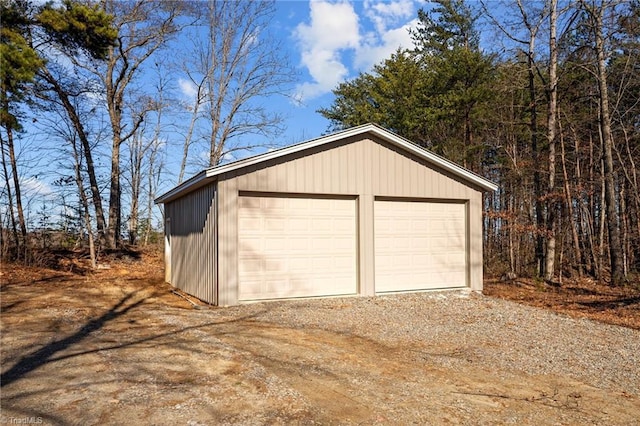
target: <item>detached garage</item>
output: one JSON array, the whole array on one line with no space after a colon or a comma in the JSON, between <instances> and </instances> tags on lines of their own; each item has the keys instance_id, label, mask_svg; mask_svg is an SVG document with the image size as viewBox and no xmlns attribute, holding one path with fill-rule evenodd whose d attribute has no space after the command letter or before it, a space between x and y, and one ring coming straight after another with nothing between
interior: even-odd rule
<instances>
[{"instance_id":1,"label":"detached garage","mask_svg":"<svg viewBox=\"0 0 640 426\"><path fill-rule=\"evenodd\" d=\"M228 305L260 300L351 295L369 296L383 293L458 288L482 289L482 192L497 189L493 183L432 153L376 125L368 124L296 145L205 170L157 199L165 208L165 256L166 280L173 285L211 304Z\"/></svg>"}]
</instances>

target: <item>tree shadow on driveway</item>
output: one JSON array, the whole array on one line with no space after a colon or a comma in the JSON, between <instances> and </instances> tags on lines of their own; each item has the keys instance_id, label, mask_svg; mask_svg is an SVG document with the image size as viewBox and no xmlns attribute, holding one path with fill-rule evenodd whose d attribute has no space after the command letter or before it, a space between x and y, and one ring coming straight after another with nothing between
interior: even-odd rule
<instances>
[{"instance_id":1,"label":"tree shadow on driveway","mask_svg":"<svg viewBox=\"0 0 640 426\"><path fill-rule=\"evenodd\" d=\"M90 321L79 330L71 335L61 339L48 343L43 347L23 357L9 369L0 375L0 387L6 386L14 382L30 372L31 372L50 362L53 355L70 347L80 342L92 333L102 328L109 322L128 313L131 310L144 303L146 299L141 299L133 303L126 305L135 295L138 292L133 292L126 295L109 310L99 317Z\"/></svg>"}]
</instances>

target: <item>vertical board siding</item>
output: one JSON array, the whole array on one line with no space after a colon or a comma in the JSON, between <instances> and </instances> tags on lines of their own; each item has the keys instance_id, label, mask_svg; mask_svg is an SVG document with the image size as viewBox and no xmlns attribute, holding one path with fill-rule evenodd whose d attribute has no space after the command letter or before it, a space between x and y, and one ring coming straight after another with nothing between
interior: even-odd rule
<instances>
[{"instance_id":1,"label":"vertical board siding","mask_svg":"<svg viewBox=\"0 0 640 426\"><path fill-rule=\"evenodd\" d=\"M390 144L360 136L332 143L322 147L253 165L218 177L219 217L218 242L219 256L219 275L218 301L221 306L238 304L238 201L239 191L293 194L312 194L358 196L358 257L359 295L373 295L375 287L375 260L373 244L374 220L373 206L375 197L400 197L468 203L468 281L471 289L482 290L482 193L461 180L437 169L432 165Z\"/></svg>"},{"instance_id":2,"label":"vertical board siding","mask_svg":"<svg viewBox=\"0 0 640 426\"><path fill-rule=\"evenodd\" d=\"M208 303L216 304L216 241L215 225L216 221L215 212L215 184L210 184L165 205L166 211L171 221L170 233L171 249L171 283L176 287Z\"/></svg>"}]
</instances>

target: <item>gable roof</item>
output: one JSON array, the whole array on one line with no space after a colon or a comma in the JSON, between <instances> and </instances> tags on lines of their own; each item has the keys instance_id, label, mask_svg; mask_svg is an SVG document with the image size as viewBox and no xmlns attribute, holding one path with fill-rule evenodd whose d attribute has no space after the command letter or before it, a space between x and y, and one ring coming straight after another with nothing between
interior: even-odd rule
<instances>
[{"instance_id":1,"label":"gable roof","mask_svg":"<svg viewBox=\"0 0 640 426\"><path fill-rule=\"evenodd\" d=\"M168 202L204 185L215 180L218 175L249 166L334 142L346 138L369 133L428 162L449 172L458 177L487 191L494 191L498 188L496 184L452 162L421 147L398 135L375 124L369 123L297 144L222 165L211 167L202 171L154 200L156 204Z\"/></svg>"}]
</instances>

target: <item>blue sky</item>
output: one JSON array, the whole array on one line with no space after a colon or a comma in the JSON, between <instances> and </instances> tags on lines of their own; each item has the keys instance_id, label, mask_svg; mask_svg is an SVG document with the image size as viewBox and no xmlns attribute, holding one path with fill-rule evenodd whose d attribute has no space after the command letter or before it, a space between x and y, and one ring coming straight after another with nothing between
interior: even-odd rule
<instances>
[{"instance_id":1,"label":"blue sky","mask_svg":"<svg viewBox=\"0 0 640 426\"><path fill-rule=\"evenodd\" d=\"M317 113L318 108L330 106L334 98L331 91L340 83L355 77L361 72L370 71L373 65L387 58L400 47L411 47L411 40L408 29L416 25L418 9L429 4L423 0L364 0L358 1L336 0L277 0L276 13L270 25L287 48L291 62L296 66L299 76L297 82L292 86L289 98L281 97L270 99L270 108L285 117L284 132L273 144L283 146L318 137L327 132L330 122ZM33 143L48 143L37 137L38 142L26 133L20 144L25 166L21 168L23 192L36 206L41 199L53 199L57 197L51 182L68 171L59 169L58 161L38 154L33 149ZM167 135L166 146L167 150L165 174L158 194L170 189L177 181L183 131ZM182 83L179 75L173 86L187 99L190 95L190 88ZM202 166L198 161L190 161L186 177L200 170ZM108 142L98 160L104 166L108 165ZM229 161L248 156L260 151L240 153L225 160ZM197 159L207 152L192 152L190 156ZM100 173L107 175L108 171L105 167ZM178 122L178 128L185 122Z\"/></svg>"},{"instance_id":2,"label":"blue sky","mask_svg":"<svg viewBox=\"0 0 640 426\"><path fill-rule=\"evenodd\" d=\"M291 93L299 102L283 99L275 100L273 106L286 116L286 132L281 139L285 145L317 137L327 131L329 122L316 112L319 108L330 106L334 97L331 92L339 83L357 76L359 72L369 71L373 65L387 58L399 47L409 47L411 43L407 28L415 25L418 8L425 6L425 1L401 0L392 1L368 0L351 2L345 1L326 1L282 0L277 2L277 12L273 24L284 41L284 45L289 46L291 60L298 68L301 77Z\"/></svg>"},{"instance_id":3,"label":"blue sky","mask_svg":"<svg viewBox=\"0 0 640 426\"><path fill-rule=\"evenodd\" d=\"M262 152L268 147L289 145L321 136L329 131L330 122L320 115L317 110L331 105L334 98L332 91L341 83L355 77L360 73L370 71L374 65L387 58L398 49L412 46L409 28L416 26L418 8L428 6L425 0L364 0L358 1L336 0L277 0L276 12L267 30L278 37L298 75L297 81L290 87L288 96L273 96L268 99L268 110L284 117L283 127L285 131L276 139L253 135L245 135L233 142L234 146L260 145L264 146L250 151L235 151L224 156L223 162L232 161ZM190 163L187 174L191 175L201 170L208 158L208 146L193 147L199 152L191 152L196 161ZM177 79L177 88L182 91L183 99L193 99L197 88L183 75ZM178 167L180 152L169 156L169 174ZM167 148L172 150L181 145L180 135L176 135Z\"/></svg>"}]
</instances>

